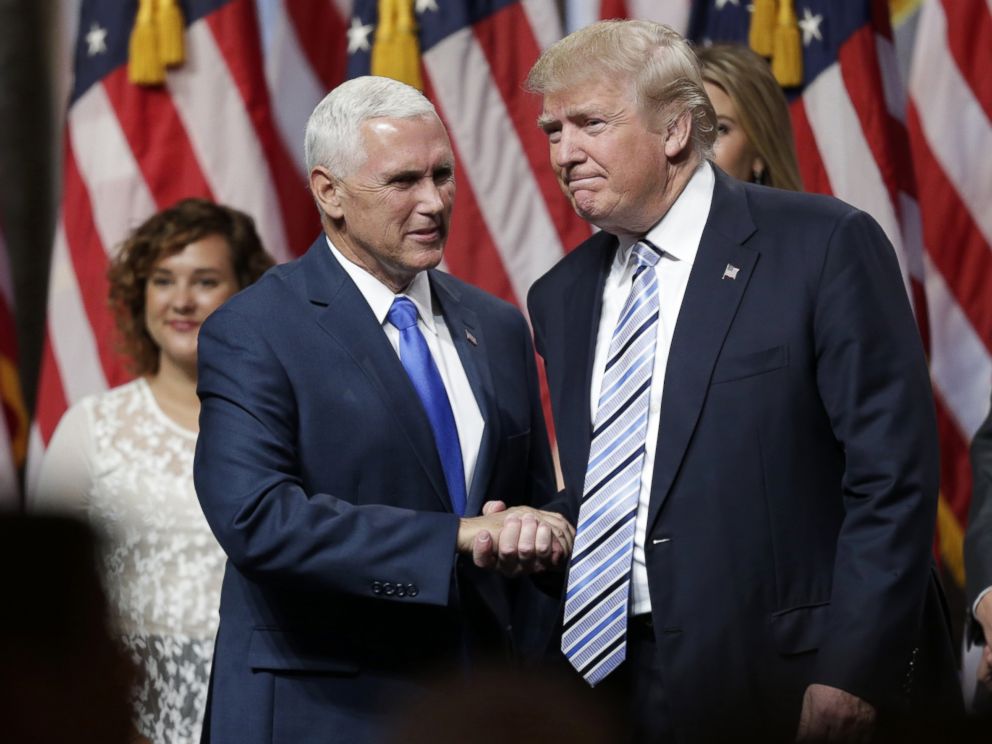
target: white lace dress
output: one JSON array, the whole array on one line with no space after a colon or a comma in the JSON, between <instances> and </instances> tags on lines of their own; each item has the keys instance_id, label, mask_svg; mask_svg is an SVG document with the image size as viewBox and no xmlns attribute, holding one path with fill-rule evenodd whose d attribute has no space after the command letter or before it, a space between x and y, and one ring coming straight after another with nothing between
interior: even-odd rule
<instances>
[{"instance_id":1,"label":"white lace dress","mask_svg":"<svg viewBox=\"0 0 992 744\"><path fill-rule=\"evenodd\" d=\"M218 614L218 607L225 557L206 524L195 494L192 473L196 435L167 418L158 406L145 380L141 379L82 400L65 414L53 437L31 497L31 508L81 511L106 539L105 562L106 591L121 634L142 675L134 696L136 724L141 733L156 743L171 744L199 741Z\"/></svg>"}]
</instances>

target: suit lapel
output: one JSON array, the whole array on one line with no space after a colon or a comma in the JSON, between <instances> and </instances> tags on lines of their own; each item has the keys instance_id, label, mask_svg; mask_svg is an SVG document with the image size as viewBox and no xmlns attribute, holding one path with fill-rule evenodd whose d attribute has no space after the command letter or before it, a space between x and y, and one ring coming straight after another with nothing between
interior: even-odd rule
<instances>
[{"instance_id":1,"label":"suit lapel","mask_svg":"<svg viewBox=\"0 0 992 744\"><path fill-rule=\"evenodd\" d=\"M679 314L666 371L648 520L648 530L654 524L677 475L706 397L713 368L759 257L758 251L743 244L755 229L747 204L744 187L715 169L716 179L713 200ZM723 277L729 266L735 278Z\"/></svg>"},{"instance_id":2,"label":"suit lapel","mask_svg":"<svg viewBox=\"0 0 992 744\"><path fill-rule=\"evenodd\" d=\"M305 278L308 299L315 308L317 324L351 356L395 417L400 430L423 467L442 505L450 512L451 504L429 421L417 394L399 358L363 296L331 253L322 236L301 259L301 270Z\"/></svg>"},{"instance_id":3,"label":"suit lapel","mask_svg":"<svg viewBox=\"0 0 992 744\"><path fill-rule=\"evenodd\" d=\"M430 271L429 276L434 296L439 304L449 331L484 421L484 428L477 459L467 498L466 514L479 515L487 493L500 438L500 421L489 361L488 346L476 313L462 301L461 294L455 284L442 272Z\"/></svg>"},{"instance_id":4,"label":"suit lapel","mask_svg":"<svg viewBox=\"0 0 992 744\"><path fill-rule=\"evenodd\" d=\"M563 370L562 385L562 397L559 408L562 425L555 435L564 442L559 451L575 453L571 462L563 464L566 485L581 499L592 436L590 390L604 286L617 245L616 237L601 232L594 240L589 263L577 267L573 281L564 294L564 327L562 331L565 350L563 358L575 361Z\"/></svg>"}]
</instances>

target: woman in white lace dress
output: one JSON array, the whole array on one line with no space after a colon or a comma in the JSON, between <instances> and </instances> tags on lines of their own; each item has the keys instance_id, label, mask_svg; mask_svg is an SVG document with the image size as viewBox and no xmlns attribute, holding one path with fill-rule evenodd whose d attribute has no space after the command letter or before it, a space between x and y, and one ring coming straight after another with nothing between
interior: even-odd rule
<instances>
[{"instance_id":1,"label":"woman in white lace dress","mask_svg":"<svg viewBox=\"0 0 992 744\"><path fill-rule=\"evenodd\" d=\"M76 511L84 515L106 538L105 586L124 643L139 668L140 681L134 693L135 728L146 739L163 744L198 741L205 702L225 557L206 524L194 491L192 472L198 421L196 350L199 325L225 300L261 275L273 263L262 247L250 216L200 199L188 199L148 219L123 243L108 272L111 305L115 313L124 351L133 362L136 380L106 392L85 398L68 410L54 434L30 498L32 508Z\"/></svg>"}]
</instances>

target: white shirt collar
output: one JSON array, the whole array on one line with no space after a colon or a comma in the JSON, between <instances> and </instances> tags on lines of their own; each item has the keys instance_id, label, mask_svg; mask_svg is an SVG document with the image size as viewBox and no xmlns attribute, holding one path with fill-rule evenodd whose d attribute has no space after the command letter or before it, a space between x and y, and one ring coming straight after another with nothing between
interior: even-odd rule
<instances>
[{"instance_id":1,"label":"white shirt collar","mask_svg":"<svg viewBox=\"0 0 992 744\"><path fill-rule=\"evenodd\" d=\"M696 169L680 195L666 213L644 236L668 256L691 266L694 262L697 253L702 232L709 214L715 183L715 175L709 162L704 160ZM626 266L632 246L638 241L626 238L620 240L615 262Z\"/></svg>"},{"instance_id":2,"label":"white shirt collar","mask_svg":"<svg viewBox=\"0 0 992 744\"><path fill-rule=\"evenodd\" d=\"M403 292L396 294L386 285L362 267L345 257L334 245L329 237L324 236L332 254L353 281L367 302L380 325L384 325L389 309L397 296L405 296L414 302L424 326L432 333L436 331L429 279L426 272L418 273Z\"/></svg>"}]
</instances>

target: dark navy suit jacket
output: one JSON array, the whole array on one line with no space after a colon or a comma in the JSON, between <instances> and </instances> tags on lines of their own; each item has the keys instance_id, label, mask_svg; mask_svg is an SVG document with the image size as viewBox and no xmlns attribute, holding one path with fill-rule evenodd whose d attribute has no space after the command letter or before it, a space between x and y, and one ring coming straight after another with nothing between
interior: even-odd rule
<instances>
[{"instance_id":1,"label":"dark navy suit jacket","mask_svg":"<svg viewBox=\"0 0 992 744\"><path fill-rule=\"evenodd\" d=\"M228 556L204 740L218 742L377 741L386 718L418 684L418 677L443 664L463 664L483 653L504 651L511 642L509 598L503 580L455 559L456 516L452 511L428 419L399 359L362 295L331 254L323 235L301 259L275 268L209 317L199 334L199 393L202 405L195 469L196 488L207 520ZM432 270L429 277L486 424L468 500L468 514L478 514L484 501L535 502L553 493L553 479L528 326L517 309L443 273Z\"/></svg>"},{"instance_id":2,"label":"dark navy suit jacket","mask_svg":"<svg viewBox=\"0 0 992 744\"><path fill-rule=\"evenodd\" d=\"M910 688L930 690L918 672L922 656L940 656L940 685L953 684L953 655L931 571L931 548L937 500L938 459L935 417L925 358L893 250L872 218L834 199L741 184L718 171L713 200L676 325L665 380L646 539L646 559L660 667L676 727L685 740L757 732L767 740L794 735L804 688L813 681L842 688L880 706L906 708ZM591 442L590 379L604 284L618 241L601 232L586 241L534 285L528 299L537 348L546 363L562 468L575 519Z\"/></svg>"}]
</instances>

